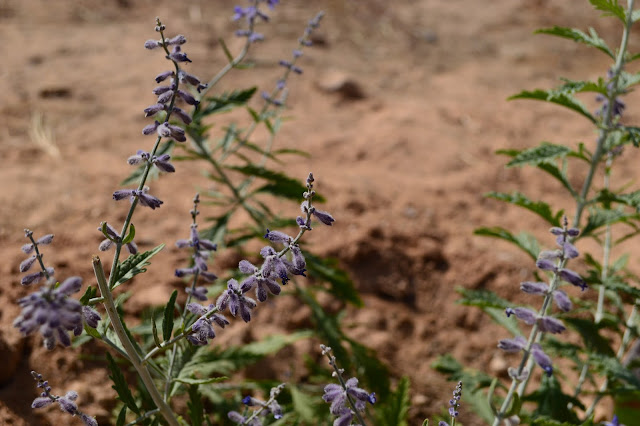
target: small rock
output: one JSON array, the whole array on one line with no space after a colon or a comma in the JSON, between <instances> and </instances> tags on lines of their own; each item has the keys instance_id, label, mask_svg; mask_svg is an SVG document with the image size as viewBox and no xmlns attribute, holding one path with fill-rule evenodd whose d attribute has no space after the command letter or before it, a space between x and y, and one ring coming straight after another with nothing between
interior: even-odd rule
<instances>
[{"instance_id":1,"label":"small rock","mask_svg":"<svg viewBox=\"0 0 640 426\"><path fill-rule=\"evenodd\" d=\"M320 89L321 90L328 93L337 93L341 95L343 99L354 100L358 100L366 98L366 96L360 84L356 81L344 73L339 71L330 71L317 84Z\"/></svg>"}]
</instances>

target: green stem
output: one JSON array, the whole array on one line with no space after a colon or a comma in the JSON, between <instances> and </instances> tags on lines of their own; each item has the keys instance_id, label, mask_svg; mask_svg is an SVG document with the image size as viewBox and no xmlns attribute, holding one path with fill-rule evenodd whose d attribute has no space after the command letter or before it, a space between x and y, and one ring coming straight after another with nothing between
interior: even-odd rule
<instances>
[{"instance_id":1,"label":"green stem","mask_svg":"<svg viewBox=\"0 0 640 426\"><path fill-rule=\"evenodd\" d=\"M140 356L128 336L117 310L99 258L98 256L94 256L92 261L94 271L98 284L100 290L104 299L104 305L114 330L126 353L129 360L137 372L154 402L165 420L172 426L180 426L171 408L164 400L158 391L154 383L149 371L141 361Z\"/></svg>"}]
</instances>

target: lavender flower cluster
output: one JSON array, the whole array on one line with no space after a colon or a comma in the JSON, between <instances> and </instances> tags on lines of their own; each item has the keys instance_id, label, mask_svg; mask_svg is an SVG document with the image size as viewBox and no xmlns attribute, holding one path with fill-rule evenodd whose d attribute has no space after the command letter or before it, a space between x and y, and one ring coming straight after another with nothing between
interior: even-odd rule
<instances>
[{"instance_id":1,"label":"lavender flower cluster","mask_svg":"<svg viewBox=\"0 0 640 426\"><path fill-rule=\"evenodd\" d=\"M62 411L74 416L78 415L86 426L98 426L98 423L95 418L84 413L79 410L75 401L78 397L78 393L72 390L68 392L63 396L58 396L51 393L52 389L47 380L44 380L42 375L34 371L31 372L33 377L37 382L37 387L42 389L40 396L33 400L31 407L34 408L42 408L50 405L55 402L57 403Z\"/></svg>"},{"instance_id":2,"label":"lavender flower cluster","mask_svg":"<svg viewBox=\"0 0 640 426\"><path fill-rule=\"evenodd\" d=\"M33 232L26 228L25 236L30 239L31 243L24 245L21 250L28 254L36 252L20 264L20 272L28 272L37 261L41 268L39 272L29 274L22 278L21 283L25 285L30 285L46 277L46 283L37 291L17 301L22 309L21 313L14 321L13 325L18 328L23 335L29 335L35 332L40 332L44 338L44 344L47 349L52 350L58 341L64 346L70 346L71 342L68 332L72 331L74 335L81 335L83 328L83 322L93 328L97 327L100 317L97 311L88 306L84 306L78 301L69 297L81 289L82 281L81 277L71 277L58 284L53 278L54 271L53 267L45 267L42 254L39 249L39 245L49 245L53 239L53 235L46 235L37 240L33 239Z\"/></svg>"},{"instance_id":3,"label":"lavender flower cluster","mask_svg":"<svg viewBox=\"0 0 640 426\"><path fill-rule=\"evenodd\" d=\"M235 6L234 10L234 14L232 18L235 21L245 18L248 28L237 30L235 34L239 37L247 37L248 42L252 43L264 40L264 35L255 31L254 27L258 20L268 22L270 17L259 7L260 3L267 3L268 9L273 10L280 0L250 0L251 6L243 7L239 6Z\"/></svg>"},{"instance_id":4,"label":"lavender flower cluster","mask_svg":"<svg viewBox=\"0 0 640 426\"><path fill-rule=\"evenodd\" d=\"M284 388L286 384L281 384L270 389L270 396L266 402L251 396L247 396L242 399L242 403L249 407L257 407L250 416L248 413L242 414L236 411L230 411L228 414L228 418L232 421L240 425L257 426L262 426L265 418L270 414L272 414L274 419L279 421L283 416L283 411L276 399Z\"/></svg>"},{"instance_id":5,"label":"lavender flower cluster","mask_svg":"<svg viewBox=\"0 0 640 426\"><path fill-rule=\"evenodd\" d=\"M451 425L443 420L439 422L438 426L455 426L455 420L459 415L459 411L458 411L462 394L462 381L459 381L456 386L453 392L453 396L449 403L449 414L451 418Z\"/></svg>"},{"instance_id":6,"label":"lavender flower cluster","mask_svg":"<svg viewBox=\"0 0 640 426\"><path fill-rule=\"evenodd\" d=\"M376 403L377 399L374 393L369 393L363 389L358 387L358 379L353 377L345 381L343 378L344 369L338 367L335 356L331 354L332 349L324 345L321 345L321 354L328 357L330 365L334 368L333 376L339 380L340 384L331 383L325 386L323 398L324 401L331 404L330 409L330 413L337 417L332 425L337 426L347 426L351 424L355 416L360 424L364 426L364 421L360 415L365 411L367 401L372 405Z\"/></svg>"},{"instance_id":7,"label":"lavender flower cluster","mask_svg":"<svg viewBox=\"0 0 640 426\"><path fill-rule=\"evenodd\" d=\"M551 272L553 276L550 285L543 282L522 282L520 288L524 293L545 297L543 305L539 312L535 312L531 309L519 307L506 309L506 316L514 316L528 325L535 325L529 340L521 336L510 339L504 339L499 341L498 347L507 352L516 352L523 351L530 354L538 365L550 376L553 372L552 362L550 357L543 351L539 343L534 343L533 341L538 332L557 334L563 332L566 328L560 320L547 314L548 306L552 298L560 310L566 313L572 309L572 303L565 292L557 288L559 281L563 281L578 287L583 291L587 289L587 284L579 274L565 267L568 260L576 258L580 255L571 240L579 235L579 230L575 228L568 228L568 223L565 217L563 228L557 227L551 228L550 232L556 236L556 243L560 249L543 251L539 254L536 265L539 269ZM517 381L525 380L529 373L526 369L509 369L510 376Z\"/></svg>"},{"instance_id":8,"label":"lavender flower cluster","mask_svg":"<svg viewBox=\"0 0 640 426\"><path fill-rule=\"evenodd\" d=\"M150 167L154 166L161 171L169 173L175 172L175 167L169 162L171 158L170 154L155 155L160 140L164 138L178 142L186 142L186 131L180 126L170 123L170 119L173 114L185 125L189 125L192 121L190 114L175 104L180 100L191 106L197 106L199 103L193 95L180 87L181 84L192 86L199 92L207 87L199 78L181 69L180 64L192 62L182 50L181 46L185 44L187 40L183 35L178 35L172 38L165 38L164 32L166 28L158 19L155 30L161 34L161 40L147 40L144 45L146 49L152 50L161 47L166 53L166 57L174 66L174 70L164 71L156 76L155 80L158 84L168 80L168 84L155 87L152 92L157 96L156 103L144 109L145 117L157 117L152 124L145 126L141 132L145 135L157 134L157 139L152 152L140 150L128 158L128 164L133 165L146 164L145 177ZM149 194L149 188L141 184L140 188L116 190L113 194L113 199L117 201L127 199L132 203L137 202L144 206L154 209L158 208L164 203L156 197Z\"/></svg>"}]
</instances>

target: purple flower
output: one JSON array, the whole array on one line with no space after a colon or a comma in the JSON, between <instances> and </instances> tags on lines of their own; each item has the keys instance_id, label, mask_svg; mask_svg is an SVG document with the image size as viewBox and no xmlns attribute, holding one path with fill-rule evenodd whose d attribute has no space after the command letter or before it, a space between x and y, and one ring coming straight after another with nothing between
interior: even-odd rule
<instances>
[{"instance_id":1,"label":"purple flower","mask_svg":"<svg viewBox=\"0 0 640 426\"><path fill-rule=\"evenodd\" d=\"M553 293L554 300L559 309L560 309L565 312L569 312L572 308L572 304L569 298L566 293L560 290L555 290Z\"/></svg>"},{"instance_id":2,"label":"purple flower","mask_svg":"<svg viewBox=\"0 0 640 426\"><path fill-rule=\"evenodd\" d=\"M18 328L23 335L29 335L38 330L43 336L45 347L50 350L54 348L58 341L65 346L70 346L71 342L67 331L73 331L76 336L82 333L82 305L76 300L68 297L80 290L82 281L80 277L70 277L56 288L44 288L28 296L21 298L18 302L22 309L20 316L15 319L13 325Z\"/></svg>"},{"instance_id":3,"label":"purple flower","mask_svg":"<svg viewBox=\"0 0 640 426\"><path fill-rule=\"evenodd\" d=\"M569 283L576 286L580 287L582 291L586 290L588 287L586 283L579 274L571 270L562 268L564 269L560 269L559 274L560 278Z\"/></svg>"},{"instance_id":4,"label":"purple flower","mask_svg":"<svg viewBox=\"0 0 640 426\"><path fill-rule=\"evenodd\" d=\"M88 306L82 306L82 314L84 322L91 328L96 328L101 318L98 312L92 308Z\"/></svg>"},{"instance_id":5,"label":"purple flower","mask_svg":"<svg viewBox=\"0 0 640 426\"><path fill-rule=\"evenodd\" d=\"M460 403L461 396L462 392L462 381L459 381L453 393L453 398L449 402L450 407L449 408L449 413L452 418L455 418L459 416L458 410Z\"/></svg>"},{"instance_id":6,"label":"purple flower","mask_svg":"<svg viewBox=\"0 0 640 426\"><path fill-rule=\"evenodd\" d=\"M613 418L611 422L604 422L603 425L606 426L626 426L623 424L619 423L619 421L618 416L614 414Z\"/></svg>"},{"instance_id":7,"label":"purple flower","mask_svg":"<svg viewBox=\"0 0 640 426\"><path fill-rule=\"evenodd\" d=\"M155 197L148 194L149 189L146 185L142 190L134 189L128 189L118 190L113 193L113 199L117 201L129 198L132 204L137 197L142 206L146 206L152 209L158 208L163 202Z\"/></svg>"},{"instance_id":8,"label":"purple flower","mask_svg":"<svg viewBox=\"0 0 640 426\"><path fill-rule=\"evenodd\" d=\"M97 421L92 417L79 411L75 401L78 397L78 393L72 390L67 392L64 396L57 396L51 393L52 388L47 381L43 380L42 375L32 371L31 373L33 377L37 382L37 387L43 389L39 397L35 398L31 406L33 408L40 408L45 407L55 402L60 406L61 410L73 416L78 415L86 426L98 426Z\"/></svg>"},{"instance_id":9,"label":"purple flower","mask_svg":"<svg viewBox=\"0 0 640 426\"><path fill-rule=\"evenodd\" d=\"M156 131L159 136L167 138L171 138L178 142L185 142L186 138L184 129L183 129L178 126L172 125L165 122L156 127Z\"/></svg>"},{"instance_id":10,"label":"purple flower","mask_svg":"<svg viewBox=\"0 0 640 426\"><path fill-rule=\"evenodd\" d=\"M539 295L543 296L547 294L549 287L546 283L542 282L522 282L520 285L521 290L526 293L530 294Z\"/></svg>"},{"instance_id":11,"label":"purple flower","mask_svg":"<svg viewBox=\"0 0 640 426\"><path fill-rule=\"evenodd\" d=\"M106 231L110 238L107 238L102 241L98 247L100 251L107 251L114 243L114 241L120 241L120 234L112 226L107 223L106 226ZM130 254L137 254L138 250L137 246L134 241L132 241L128 243L127 242L126 246ZM98 227L98 231L102 232L102 227Z\"/></svg>"},{"instance_id":12,"label":"purple flower","mask_svg":"<svg viewBox=\"0 0 640 426\"><path fill-rule=\"evenodd\" d=\"M358 378L351 378L345 382L345 388L337 384L328 384L324 389L323 400L328 403L331 403L330 412L334 415L341 417L345 415L344 408L349 409L348 404L348 395L355 398L355 408L359 411L364 411L367 402L373 405L376 401L375 393L370 394L363 389L357 387L358 383Z\"/></svg>"},{"instance_id":13,"label":"purple flower","mask_svg":"<svg viewBox=\"0 0 640 426\"><path fill-rule=\"evenodd\" d=\"M566 330L566 328L561 321L555 318L546 316L541 316L543 317L539 317L537 321L540 329L543 332L548 332L554 334L558 334Z\"/></svg>"},{"instance_id":14,"label":"purple flower","mask_svg":"<svg viewBox=\"0 0 640 426\"><path fill-rule=\"evenodd\" d=\"M519 307L514 309L512 308L507 308L505 311L507 317L514 315L519 319L529 325L533 325L537 319L537 314L532 310L525 308L521 308Z\"/></svg>"},{"instance_id":15,"label":"purple flower","mask_svg":"<svg viewBox=\"0 0 640 426\"><path fill-rule=\"evenodd\" d=\"M264 237L272 242L281 243L288 245L293 239L293 238L286 234L282 232L278 231L270 231L268 228Z\"/></svg>"},{"instance_id":16,"label":"purple flower","mask_svg":"<svg viewBox=\"0 0 640 426\"><path fill-rule=\"evenodd\" d=\"M335 220L332 215L327 212L321 211L312 206L309 210L309 200L304 200L301 205L301 210L304 214L310 212L314 216L321 222L326 225L331 226Z\"/></svg>"},{"instance_id":17,"label":"purple flower","mask_svg":"<svg viewBox=\"0 0 640 426\"><path fill-rule=\"evenodd\" d=\"M54 275L54 268L50 267L45 267L46 271L41 271L29 274L24 276L21 280L21 284L27 286L36 283L49 274L50 277Z\"/></svg>"},{"instance_id":18,"label":"purple flower","mask_svg":"<svg viewBox=\"0 0 640 426\"><path fill-rule=\"evenodd\" d=\"M216 308L211 304L206 308L196 303L189 303L186 307L187 310L200 317L191 327L193 333L188 335L187 338L193 345L200 346L206 345L210 339L215 338L215 333L212 325L212 321L222 328L229 324L228 320L222 315L215 313L208 318L205 316L210 312Z\"/></svg>"},{"instance_id":19,"label":"purple flower","mask_svg":"<svg viewBox=\"0 0 640 426\"><path fill-rule=\"evenodd\" d=\"M251 310L256 307L256 302L251 298L244 296L245 290L240 288L237 281L231 278L228 282L228 287L217 300L216 305L219 311L223 312L228 306L231 313L234 317L239 313L242 318L245 322L249 322L251 319Z\"/></svg>"},{"instance_id":20,"label":"purple flower","mask_svg":"<svg viewBox=\"0 0 640 426\"><path fill-rule=\"evenodd\" d=\"M497 347L507 352L518 352L526 347L527 341L523 336L517 336L512 339L504 339L500 340Z\"/></svg>"},{"instance_id":21,"label":"purple flower","mask_svg":"<svg viewBox=\"0 0 640 426\"><path fill-rule=\"evenodd\" d=\"M546 372L547 376L551 376L553 369L551 359L543 351L540 345L534 342L531 349L531 353L536 363Z\"/></svg>"}]
</instances>

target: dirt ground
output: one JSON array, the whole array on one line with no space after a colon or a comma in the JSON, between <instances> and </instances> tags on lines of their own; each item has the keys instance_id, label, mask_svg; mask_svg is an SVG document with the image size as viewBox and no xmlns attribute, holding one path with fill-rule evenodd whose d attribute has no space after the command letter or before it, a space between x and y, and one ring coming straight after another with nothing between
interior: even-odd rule
<instances>
[{"instance_id":1,"label":"dirt ground","mask_svg":"<svg viewBox=\"0 0 640 426\"><path fill-rule=\"evenodd\" d=\"M291 81L289 117L277 139L278 147L295 147L313 154L285 165L288 172L302 179L313 170L319 190L329 199L324 207L338 219L334 228L317 228L308 239L319 254L336 256L351 273L367 305L361 310L350 309L346 321L351 334L375 349L397 377L407 373L412 379L412 420L443 411L453 386L429 366L438 355L450 353L461 361L496 375L514 360L497 353L496 340L504 336L479 311L456 305L455 287L494 289L503 297L518 297L518 282L531 277L532 262L509 246L471 234L476 227L497 225L532 232L551 246L545 225L533 216L482 197L484 192L518 190L570 208L555 184L528 170L504 170L505 159L494 155L496 149L529 147L541 141L594 143L594 129L574 114L539 103L507 102L505 98L523 89L554 87L561 75L579 80L604 75L609 65L607 58L582 46L533 33L536 28L554 26L595 27L612 46L618 45L619 29L616 20L600 20L586 1L546 0L443 1L321 0L310 2L282 2L272 14L272 24L261 27L267 39L250 54L256 68L230 75L219 90L250 86L271 87L280 71L277 60L288 56L307 20L320 10L328 12L318 33L324 43L309 50L301 61L305 73ZM111 194L130 170L124 159L151 143L139 133L146 123L141 110L153 102L153 77L165 67L163 56L143 49L144 41L153 37L154 17L161 17L171 33L188 36L189 71L207 80L226 62L217 40L224 36L233 52L241 46L232 35L237 26L231 20L233 1L65 0L0 0L0 259L0 349L3 354L0 382L0 424L13 425L68 424L55 408L35 415L28 406L37 393L28 371L38 369L58 391L77 390L83 410L107 420L109 401L114 397L103 370L61 348L46 353L38 339L22 339L11 324L19 311L14 301L31 291L19 285L24 227L57 236L47 255L61 276L80 275L93 285L90 259L101 239L96 227L103 219L122 224L126 207L111 200ZM186 237L192 193L208 184L199 172L178 166L178 172L153 184L153 193L165 202L159 211L142 211L136 218L142 248ZM129 310L162 303L180 282L170 276L184 256L171 247L158 256L145 279L137 279ZM271 315L295 308L279 300L263 306L262 320L272 332L285 331L295 318ZM629 150L614 178L614 186L638 179L637 151ZM344 79L361 88L363 97L357 100L325 88ZM460 420L467 426L481 423L462 407ZM638 123L639 115L630 99L625 120ZM296 205L273 206L290 217L297 214ZM631 243L628 247L636 260L640 250ZM631 49L640 47L640 37L632 37ZM316 347L298 346L296 351L317 351ZM583 102L595 109L595 101L586 97Z\"/></svg>"}]
</instances>

